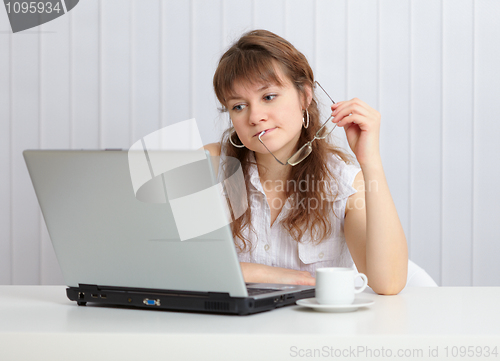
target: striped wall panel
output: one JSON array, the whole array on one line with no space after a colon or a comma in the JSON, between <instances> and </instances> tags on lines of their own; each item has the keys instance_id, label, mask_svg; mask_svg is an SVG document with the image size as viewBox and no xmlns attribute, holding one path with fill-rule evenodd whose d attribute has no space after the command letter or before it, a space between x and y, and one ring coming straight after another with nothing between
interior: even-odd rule
<instances>
[{"instance_id":1,"label":"striped wall panel","mask_svg":"<svg viewBox=\"0 0 500 361\"><path fill-rule=\"evenodd\" d=\"M180 1L162 0L85 0L66 15L36 28L12 35L5 11L0 13L0 284L59 284L63 282L22 156L23 149L68 149L127 148L138 139L162 127L196 117L204 144L217 141L228 123L227 117L219 113L211 79L220 55L242 32L255 28L265 28L285 37L307 56L320 82L337 101L358 97L382 113L381 151L388 181L408 240L410 257L443 286L500 286L500 264L495 260L500 253L499 190L498 186L500 143L495 139L499 133L500 63L500 2L493 0L317 0L311 1L289 0L198 0ZM163 145L178 148L192 143L193 129L187 128L184 137ZM336 133L340 143L346 145L341 129Z\"/></svg>"}]
</instances>

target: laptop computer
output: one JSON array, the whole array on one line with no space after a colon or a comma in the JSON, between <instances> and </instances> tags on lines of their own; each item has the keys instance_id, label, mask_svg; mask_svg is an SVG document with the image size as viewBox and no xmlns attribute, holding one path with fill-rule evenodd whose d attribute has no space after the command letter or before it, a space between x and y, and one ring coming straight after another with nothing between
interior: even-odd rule
<instances>
[{"instance_id":1,"label":"laptop computer","mask_svg":"<svg viewBox=\"0 0 500 361\"><path fill-rule=\"evenodd\" d=\"M111 305L119 305L159 309L245 315L264 311L292 304L298 299L314 297L314 286L267 284L246 284L243 278L230 228L228 224L203 234L186 239L181 236L170 203L141 201L134 190L128 151L118 150L25 150L23 154L67 288L67 297L79 305L85 305L89 302ZM208 151L195 151L161 151L166 158L185 166L172 167L161 175L161 181L168 186L169 192L177 192L179 197L188 190L208 188L218 183ZM211 212L221 215L224 211L222 205L215 201ZM193 218L190 227L196 231L199 219ZM192 213L197 214L195 204Z\"/></svg>"}]
</instances>

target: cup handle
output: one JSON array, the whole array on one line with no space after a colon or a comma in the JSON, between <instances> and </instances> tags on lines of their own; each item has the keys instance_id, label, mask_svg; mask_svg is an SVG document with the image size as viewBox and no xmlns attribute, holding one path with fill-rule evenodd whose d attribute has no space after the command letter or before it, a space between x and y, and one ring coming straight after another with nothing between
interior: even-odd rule
<instances>
[{"instance_id":1,"label":"cup handle","mask_svg":"<svg viewBox=\"0 0 500 361\"><path fill-rule=\"evenodd\" d=\"M368 280L366 275L362 273L359 273L354 276L354 278L355 278L359 276L360 277L363 279L364 283L360 288L355 288L354 291L355 294L360 293L365 290L365 289L367 286Z\"/></svg>"}]
</instances>

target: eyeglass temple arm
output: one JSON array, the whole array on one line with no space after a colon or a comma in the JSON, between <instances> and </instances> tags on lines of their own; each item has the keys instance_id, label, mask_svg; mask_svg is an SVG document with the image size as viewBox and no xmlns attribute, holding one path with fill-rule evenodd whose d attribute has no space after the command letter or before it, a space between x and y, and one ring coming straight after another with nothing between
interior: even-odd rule
<instances>
[{"instance_id":1,"label":"eyeglass temple arm","mask_svg":"<svg viewBox=\"0 0 500 361\"><path fill-rule=\"evenodd\" d=\"M285 163L281 162L267 147L261 139L261 136L266 132L264 131L259 134L258 138L261 143L266 149L275 159L276 161L282 165L286 166L288 163L289 162Z\"/></svg>"},{"instance_id":2,"label":"eyeglass temple arm","mask_svg":"<svg viewBox=\"0 0 500 361\"><path fill-rule=\"evenodd\" d=\"M320 84L318 81L315 81L315 85L316 83L324 92L332 102L334 104L335 104L335 100L334 102L333 100L326 91Z\"/></svg>"}]
</instances>

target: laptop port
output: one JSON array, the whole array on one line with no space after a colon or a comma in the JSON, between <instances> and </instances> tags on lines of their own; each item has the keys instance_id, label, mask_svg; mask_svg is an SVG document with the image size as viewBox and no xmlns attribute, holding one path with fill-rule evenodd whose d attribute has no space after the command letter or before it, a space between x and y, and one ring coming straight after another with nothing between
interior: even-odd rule
<instances>
[{"instance_id":1,"label":"laptop port","mask_svg":"<svg viewBox=\"0 0 500 361\"><path fill-rule=\"evenodd\" d=\"M93 298L97 298L100 296L96 294L91 294L91 297Z\"/></svg>"},{"instance_id":2,"label":"laptop port","mask_svg":"<svg viewBox=\"0 0 500 361\"><path fill-rule=\"evenodd\" d=\"M81 292L79 292L78 295L78 299L84 299L85 297L85 293Z\"/></svg>"},{"instance_id":3,"label":"laptop port","mask_svg":"<svg viewBox=\"0 0 500 361\"><path fill-rule=\"evenodd\" d=\"M144 304L150 306L160 306L160 299L151 299L145 298L143 301Z\"/></svg>"},{"instance_id":4,"label":"laptop port","mask_svg":"<svg viewBox=\"0 0 500 361\"><path fill-rule=\"evenodd\" d=\"M107 299L107 295L103 294L102 294L99 296L103 299Z\"/></svg>"}]
</instances>

